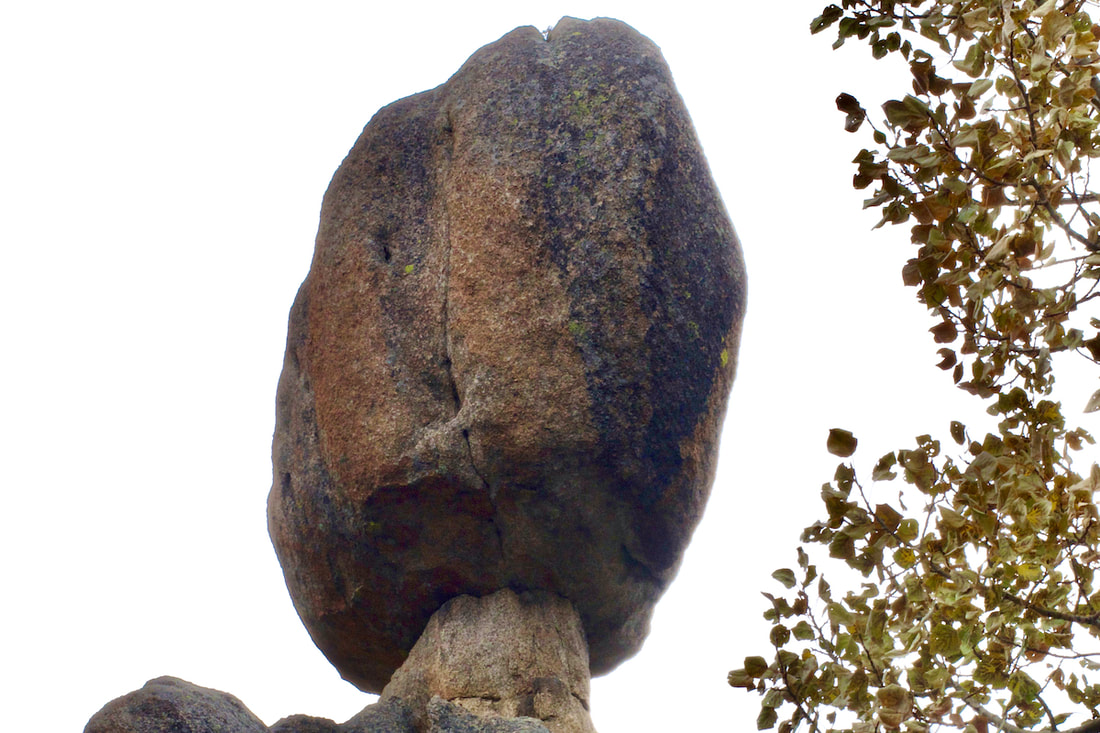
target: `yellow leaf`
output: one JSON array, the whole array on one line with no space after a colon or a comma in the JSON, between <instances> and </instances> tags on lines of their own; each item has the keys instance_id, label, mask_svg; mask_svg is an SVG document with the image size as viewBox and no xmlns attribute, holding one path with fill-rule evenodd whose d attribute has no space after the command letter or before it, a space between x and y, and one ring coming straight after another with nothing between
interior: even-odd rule
<instances>
[{"instance_id":1,"label":"yellow leaf","mask_svg":"<svg viewBox=\"0 0 1100 733\"><path fill-rule=\"evenodd\" d=\"M1037 529L1042 529L1048 524L1052 506L1049 501L1040 500L1035 502L1027 512L1026 516L1028 523Z\"/></svg>"},{"instance_id":2,"label":"yellow leaf","mask_svg":"<svg viewBox=\"0 0 1100 733\"><path fill-rule=\"evenodd\" d=\"M902 568L907 569L916 564L917 556L915 552L911 548L905 547L900 547L894 553L893 558Z\"/></svg>"},{"instance_id":3,"label":"yellow leaf","mask_svg":"<svg viewBox=\"0 0 1100 733\"><path fill-rule=\"evenodd\" d=\"M1035 563L1022 563L1016 566L1016 569L1018 576L1027 581L1036 581L1042 576L1042 567Z\"/></svg>"}]
</instances>

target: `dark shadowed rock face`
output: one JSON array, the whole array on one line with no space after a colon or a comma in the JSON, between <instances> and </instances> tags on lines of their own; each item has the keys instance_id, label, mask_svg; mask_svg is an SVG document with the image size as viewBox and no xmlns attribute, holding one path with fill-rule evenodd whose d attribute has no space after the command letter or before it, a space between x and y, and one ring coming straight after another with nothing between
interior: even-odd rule
<instances>
[{"instance_id":1,"label":"dark shadowed rock face","mask_svg":"<svg viewBox=\"0 0 1100 733\"><path fill-rule=\"evenodd\" d=\"M621 22L562 20L546 40L535 28L520 28L480 50L442 87L395 102L375 115L335 175L324 199L313 264L292 308L284 367L278 393L268 526L296 608L312 637L345 678L367 691L378 692L402 663L432 614L455 595L485 596L501 588L551 591L575 603L584 624L593 674L604 673L638 650L646 634L653 606L672 578L702 511L713 476L719 431L735 367L745 286L739 246L669 72L656 46Z\"/></svg>"}]
</instances>

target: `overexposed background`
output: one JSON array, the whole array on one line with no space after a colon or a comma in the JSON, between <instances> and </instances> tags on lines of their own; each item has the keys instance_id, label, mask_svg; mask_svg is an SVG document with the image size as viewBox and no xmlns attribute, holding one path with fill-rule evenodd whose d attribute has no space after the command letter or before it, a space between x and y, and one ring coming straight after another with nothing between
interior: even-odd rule
<instances>
[{"instance_id":1,"label":"overexposed background","mask_svg":"<svg viewBox=\"0 0 1100 733\"><path fill-rule=\"evenodd\" d=\"M907 84L896 62L873 63L862 47L830 52L831 37L809 37L808 24L825 0L774 3L608 1L477 2L105 2L8 3L0 12L0 378L6 386L0 429L1 480L0 688L6 729L76 731L106 702L166 673L235 694L268 724L294 712L344 720L374 700L345 683L312 644L292 607L265 528L275 387L282 360L288 308L310 262L320 203L330 177L370 117L383 104L443 83L473 51L520 25L552 26L562 15L619 17L653 39L665 52L742 241L750 277L748 316L711 504L641 653L593 685L593 717L599 731L753 730L758 700L725 685L726 672L767 649L761 590L774 590L770 571L793 562L799 529L814 518L819 488L836 466L823 447L829 427L846 427L860 436L863 462L981 408L953 389L924 330L931 324L899 279L907 232L871 229L878 217L860 210L863 193L851 190L852 160L866 138L846 134L832 100L842 90L869 102Z\"/></svg>"}]
</instances>

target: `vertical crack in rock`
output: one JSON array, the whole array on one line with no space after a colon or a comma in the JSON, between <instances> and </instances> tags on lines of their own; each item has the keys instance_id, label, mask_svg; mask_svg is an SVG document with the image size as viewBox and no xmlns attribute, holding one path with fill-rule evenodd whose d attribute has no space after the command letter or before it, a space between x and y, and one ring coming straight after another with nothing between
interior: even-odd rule
<instances>
[{"instance_id":1,"label":"vertical crack in rock","mask_svg":"<svg viewBox=\"0 0 1100 733\"><path fill-rule=\"evenodd\" d=\"M442 310L442 333L445 355L442 365L446 372L454 407L454 422L461 426L461 434L466 446L466 452L472 470L482 483L483 487L490 492L490 498L492 498L490 483L476 465L468 430L459 417L463 407L463 400L455 377L450 326L450 278L454 248L451 239L451 225L450 196L444 193L444 230L443 237L446 254L445 270L442 274L443 287ZM449 171L445 178L449 178Z\"/></svg>"},{"instance_id":2,"label":"vertical crack in rock","mask_svg":"<svg viewBox=\"0 0 1100 733\"><path fill-rule=\"evenodd\" d=\"M466 445L468 454L472 469L481 481L485 489L489 491L490 499L494 498L494 493L489 482L485 477L478 469L475 463L468 429L463 428L461 432Z\"/></svg>"},{"instance_id":3,"label":"vertical crack in rock","mask_svg":"<svg viewBox=\"0 0 1100 733\"><path fill-rule=\"evenodd\" d=\"M445 356L442 365L445 370L454 409L452 421L460 429L470 469L480 482L493 509L492 515L488 519L495 536L498 558L503 562L505 555L504 533L500 523L499 510L495 501L495 492L487 478L477 466L468 429L460 416L464 403L454 372L450 323L450 280L454 250L451 234L450 160L453 154L453 123L448 109L444 131L449 139L448 162L443 178L443 244L446 254L444 271L441 276L443 293L442 304L442 335Z\"/></svg>"}]
</instances>

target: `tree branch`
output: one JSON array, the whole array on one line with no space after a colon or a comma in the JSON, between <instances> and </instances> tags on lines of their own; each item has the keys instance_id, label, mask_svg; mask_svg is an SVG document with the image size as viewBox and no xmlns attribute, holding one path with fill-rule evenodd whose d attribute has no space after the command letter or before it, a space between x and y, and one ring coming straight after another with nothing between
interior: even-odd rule
<instances>
[{"instance_id":1,"label":"tree branch","mask_svg":"<svg viewBox=\"0 0 1100 733\"><path fill-rule=\"evenodd\" d=\"M962 702L989 720L1008 733L1100 733L1100 719L1093 719L1079 726L1062 731L1057 730L1053 728L1036 730L1022 728L1011 723L980 705L966 698L962 698Z\"/></svg>"},{"instance_id":2,"label":"tree branch","mask_svg":"<svg viewBox=\"0 0 1100 733\"><path fill-rule=\"evenodd\" d=\"M1009 592L1002 591L1001 596L1015 603L1044 617L1056 619L1089 626L1100 629L1100 614L1089 616L1085 616L1077 614L1071 614L1037 606Z\"/></svg>"}]
</instances>

